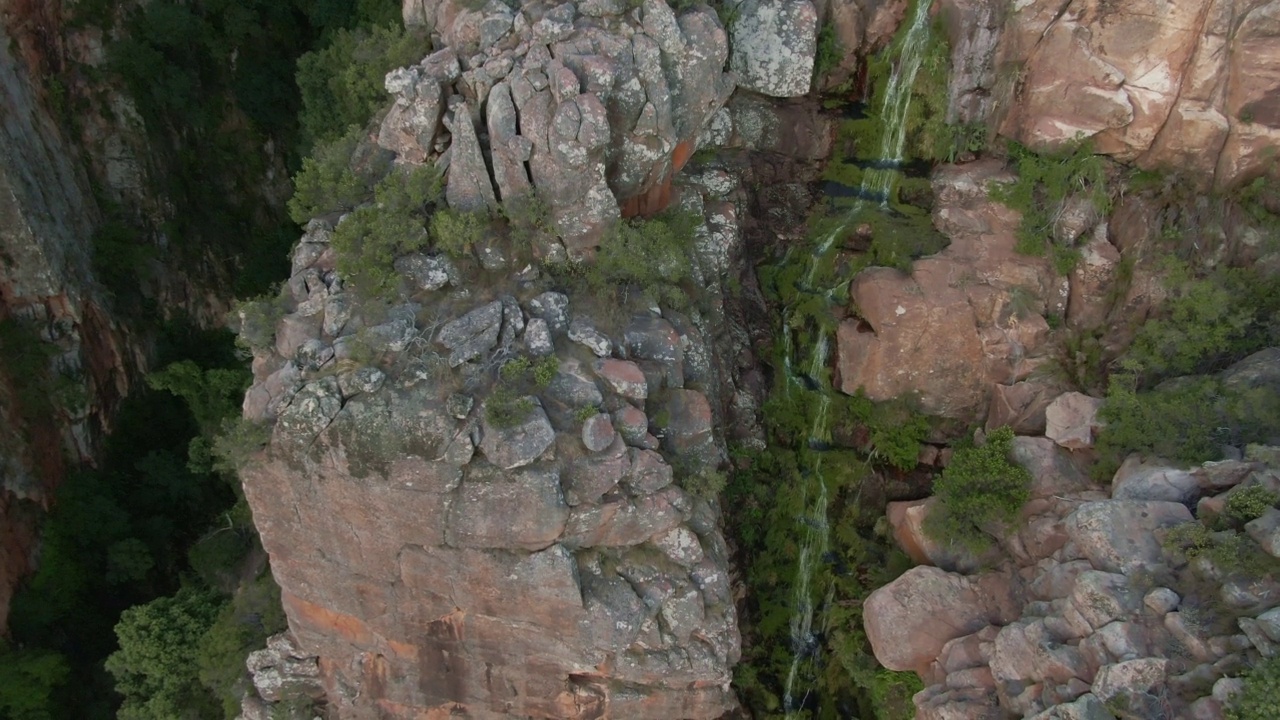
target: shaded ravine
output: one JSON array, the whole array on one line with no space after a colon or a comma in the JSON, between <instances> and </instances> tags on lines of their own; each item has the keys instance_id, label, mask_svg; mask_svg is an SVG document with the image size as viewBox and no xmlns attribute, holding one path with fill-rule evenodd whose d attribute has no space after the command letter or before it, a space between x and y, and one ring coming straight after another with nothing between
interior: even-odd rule
<instances>
[{"instance_id":1,"label":"shaded ravine","mask_svg":"<svg viewBox=\"0 0 1280 720\"><path fill-rule=\"evenodd\" d=\"M902 165L906 138L906 120L912 97L912 90L929 36L929 11L932 0L919 0L900 49L898 59L885 90L879 116L885 128L876 156L869 164L856 195L857 202L809 254L802 290L825 296L830 303L838 302L843 282L829 288L813 287L819 271L830 259L837 241L861 213L887 210ZM801 495L804 511L800 521L802 534L792 595L792 615L790 621L790 645L792 660L784 688L783 707L789 719L805 706L813 690L812 683L802 682L804 666L819 661L820 635L814 624L822 622L813 600L815 563L821 562L830 550L829 491L823 472L823 454L815 453L811 466L802 475ZM821 327L805 374L797 376L792 356L796 352L789 325L796 315L793 308L784 308L784 364L787 375L785 392L790 393L794 384L821 393L809 432L808 443L811 449L821 450L829 444L831 396L833 392L826 370L830 347L830 329Z\"/></svg>"}]
</instances>

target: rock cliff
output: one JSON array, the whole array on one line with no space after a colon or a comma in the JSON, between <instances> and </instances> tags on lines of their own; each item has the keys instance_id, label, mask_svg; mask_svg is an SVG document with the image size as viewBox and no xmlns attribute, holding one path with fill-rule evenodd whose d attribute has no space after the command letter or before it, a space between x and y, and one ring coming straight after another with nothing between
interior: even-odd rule
<instances>
[{"instance_id":1,"label":"rock cliff","mask_svg":"<svg viewBox=\"0 0 1280 720\"><path fill-rule=\"evenodd\" d=\"M128 379L122 369L132 364L131 353L90 268L90 237L98 220L98 210L76 156L43 106L25 65L10 52L16 45L0 25L0 258L0 323L4 323L0 373L0 505L0 634L5 627L11 590L27 571L36 543L37 509L47 509L57 484L68 466L94 460L100 433L108 427L114 406L127 389Z\"/></svg>"}]
</instances>

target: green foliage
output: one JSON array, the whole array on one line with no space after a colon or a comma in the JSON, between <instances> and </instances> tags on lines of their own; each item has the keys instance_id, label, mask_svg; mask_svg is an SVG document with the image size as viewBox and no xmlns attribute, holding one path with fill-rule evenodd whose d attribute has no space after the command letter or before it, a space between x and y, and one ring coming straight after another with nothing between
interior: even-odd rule
<instances>
[{"instance_id":1,"label":"green foliage","mask_svg":"<svg viewBox=\"0 0 1280 720\"><path fill-rule=\"evenodd\" d=\"M229 317L229 323L237 332L236 345L251 350L262 350L271 348L274 344L276 327L286 312L284 298L279 294L273 295L265 294L255 298L235 301Z\"/></svg>"},{"instance_id":2,"label":"green foliage","mask_svg":"<svg viewBox=\"0 0 1280 720\"><path fill-rule=\"evenodd\" d=\"M377 297L386 297L394 290L398 279L392 264L398 255L423 249L429 244L425 225L427 217L443 200L441 177L434 166L421 166L410 170L395 170L379 182L375 189L375 203L361 207L346 217L337 227L332 242L337 258L337 268L358 291Z\"/></svg>"},{"instance_id":3,"label":"green foliage","mask_svg":"<svg viewBox=\"0 0 1280 720\"><path fill-rule=\"evenodd\" d=\"M110 545L107 550L107 567L105 578L109 584L114 585L139 582L145 579L154 566L154 560L145 542L135 538L126 538Z\"/></svg>"},{"instance_id":4,"label":"green foliage","mask_svg":"<svg viewBox=\"0 0 1280 720\"><path fill-rule=\"evenodd\" d=\"M262 647L269 636L286 629L287 624L281 605L279 589L268 571L241 588L230 602L223 604L214 621L200 639L196 651L196 671L200 684L220 700L225 720L231 720L240 714L240 701L248 685L245 669L245 659L249 653Z\"/></svg>"},{"instance_id":5,"label":"green foliage","mask_svg":"<svg viewBox=\"0 0 1280 720\"><path fill-rule=\"evenodd\" d=\"M255 454L268 444L272 429L265 423L252 421L238 416L224 420L219 431L213 440L210 452L210 466L213 470L232 476L246 465Z\"/></svg>"},{"instance_id":6,"label":"green foliage","mask_svg":"<svg viewBox=\"0 0 1280 720\"><path fill-rule=\"evenodd\" d=\"M239 415L240 407L245 392L252 380L251 374L244 368L202 368L192 360L183 360L169 365L147 376L147 383L152 389L167 391L185 401L202 433L212 435L219 430L224 419Z\"/></svg>"},{"instance_id":7,"label":"green foliage","mask_svg":"<svg viewBox=\"0 0 1280 720\"><path fill-rule=\"evenodd\" d=\"M55 346L41 338L38 328L33 324L10 317L0 320L0 361L13 381L13 386L25 417L32 421L51 412L53 408L55 373L52 367Z\"/></svg>"},{"instance_id":8,"label":"green foliage","mask_svg":"<svg viewBox=\"0 0 1280 720\"><path fill-rule=\"evenodd\" d=\"M363 126L387 101L383 78L391 70L419 62L429 52L430 44L422 29L407 30L398 23L370 27L339 30L325 47L302 55L297 61L297 85L301 92L302 109L299 118L306 145L325 143L341 135L351 126Z\"/></svg>"},{"instance_id":9,"label":"green foliage","mask_svg":"<svg viewBox=\"0 0 1280 720\"><path fill-rule=\"evenodd\" d=\"M1226 709L1227 720L1266 720L1275 716L1276 708L1280 706L1280 657L1263 660L1244 676L1244 686L1242 691Z\"/></svg>"},{"instance_id":10,"label":"green foliage","mask_svg":"<svg viewBox=\"0 0 1280 720\"><path fill-rule=\"evenodd\" d=\"M70 668L65 658L57 653L42 649L12 649L4 640L0 638L0 716L12 720L55 720L53 698L70 678Z\"/></svg>"},{"instance_id":11,"label":"green foliage","mask_svg":"<svg viewBox=\"0 0 1280 720\"><path fill-rule=\"evenodd\" d=\"M1212 531L1201 522L1192 521L1175 526L1168 531L1162 543L1163 549L1182 562L1203 558L1209 561L1216 572L1247 579L1259 579L1265 577L1274 577L1280 569L1280 561L1270 556L1249 536L1234 530Z\"/></svg>"},{"instance_id":12,"label":"green foliage","mask_svg":"<svg viewBox=\"0 0 1280 720\"><path fill-rule=\"evenodd\" d=\"M1032 477L1026 469L1009 460L1014 434L1007 426L990 432L985 445L959 448L941 476L934 482L934 493L939 502L938 511L930 514L924 528L930 537L941 543L956 542L971 550L980 551L990 546L992 539L988 529L1013 523L1028 498Z\"/></svg>"},{"instance_id":13,"label":"green foliage","mask_svg":"<svg viewBox=\"0 0 1280 720\"><path fill-rule=\"evenodd\" d=\"M509 387L500 386L493 391L485 402L486 417L492 426L503 429L514 427L523 422L533 410L535 406L534 399L526 395L521 395Z\"/></svg>"},{"instance_id":14,"label":"green foliage","mask_svg":"<svg viewBox=\"0 0 1280 720\"><path fill-rule=\"evenodd\" d=\"M1140 327L1126 359L1126 369L1138 374L1140 382L1145 386L1165 377L1215 371L1248 354L1280 341L1280 326L1276 319L1280 309L1280 284L1255 268L1218 268L1203 277L1193 277L1186 267L1171 263L1166 279L1169 295L1161 308L1160 316L1148 321Z\"/></svg>"},{"instance_id":15,"label":"green foliage","mask_svg":"<svg viewBox=\"0 0 1280 720\"><path fill-rule=\"evenodd\" d=\"M197 661L199 644L207 631L213 626L222 604L214 594L185 587L172 597L163 597L125 611L116 627L119 649L106 660L105 667L116 678L116 690L126 698L118 716L123 720L176 720L205 717L210 714L212 700L198 681Z\"/></svg>"},{"instance_id":16,"label":"green foliage","mask_svg":"<svg viewBox=\"0 0 1280 720\"><path fill-rule=\"evenodd\" d=\"M635 220L619 222L610 229L597 254L595 268L602 282L607 284L628 283L647 288L662 285L678 285L690 278L691 256L698 218L684 213L669 213L647 220Z\"/></svg>"},{"instance_id":17,"label":"green foliage","mask_svg":"<svg viewBox=\"0 0 1280 720\"><path fill-rule=\"evenodd\" d=\"M520 244L528 244L540 236L554 234L555 230L549 207L543 199L531 194L504 201L500 209L502 215L507 221L509 238Z\"/></svg>"},{"instance_id":18,"label":"green foliage","mask_svg":"<svg viewBox=\"0 0 1280 720\"><path fill-rule=\"evenodd\" d=\"M141 302L140 285L150 279L150 271L157 258L156 249L134 229L119 220L109 220L94 231L91 241L91 265L94 275L107 289L118 302Z\"/></svg>"},{"instance_id":19,"label":"green foliage","mask_svg":"<svg viewBox=\"0 0 1280 720\"><path fill-rule=\"evenodd\" d=\"M600 413L599 408L593 405L588 405L580 408L576 411L574 416L577 423L581 424L594 417ZM658 422L659 426L664 423Z\"/></svg>"},{"instance_id":20,"label":"green foliage","mask_svg":"<svg viewBox=\"0 0 1280 720\"><path fill-rule=\"evenodd\" d=\"M680 485L687 492L696 497L708 499L713 499L719 496L726 486L727 480L725 473L717 470L704 470L701 472L687 475L681 479Z\"/></svg>"},{"instance_id":21,"label":"green foliage","mask_svg":"<svg viewBox=\"0 0 1280 720\"><path fill-rule=\"evenodd\" d=\"M1221 520L1229 526L1238 528L1249 522L1263 515L1280 501L1280 496L1260 484L1236 489L1227 496Z\"/></svg>"},{"instance_id":22,"label":"green foliage","mask_svg":"<svg viewBox=\"0 0 1280 720\"><path fill-rule=\"evenodd\" d=\"M846 51L842 46L836 34L836 28L833 22L828 21L823 24L819 30L813 68L813 80L815 84L822 80L830 71L840 63Z\"/></svg>"},{"instance_id":23,"label":"green foliage","mask_svg":"<svg viewBox=\"0 0 1280 720\"><path fill-rule=\"evenodd\" d=\"M374 165L359 174L353 167L353 159L364 134L359 126L353 125L342 135L316 146L312 154L303 160L301 168L294 178L294 193L288 203L289 213L294 222L303 225L312 218L334 212L351 210L368 198L373 184L384 168Z\"/></svg>"},{"instance_id":24,"label":"green foliage","mask_svg":"<svg viewBox=\"0 0 1280 720\"><path fill-rule=\"evenodd\" d=\"M991 197L1022 213L1016 249L1023 254L1041 256L1051 253L1057 270L1064 274L1070 271L1078 258L1073 248L1056 243L1054 236L1055 222L1069 199L1082 196L1100 213L1106 214L1110 207L1105 164L1101 157L1093 154L1091 146L1085 141L1058 153L1040 154L1012 141L1007 149L1019 177L1013 184L991 186Z\"/></svg>"},{"instance_id":25,"label":"green foliage","mask_svg":"<svg viewBox=\"0 0 1280 720\"><path fill-rule=\"evenodd\" d=\"M533 381L536 388L540 390L547 388L559 372L559 360L557 356L553 354L542 357L532 367Z\"/></svg>"},{"instance_id":26,"label":"green foliage","mask_svg":"<svg viewBox=\"0 0 1280 720\"><path fill-rule=\"evenodd\" d=\"M432 240L436 249L454 258L464 258L469 257L474 247L483 239L490 222L489 218L483 213L462 211L446 208L436 212L431 216L430 225Z\"/></svg>"}]
</instances>

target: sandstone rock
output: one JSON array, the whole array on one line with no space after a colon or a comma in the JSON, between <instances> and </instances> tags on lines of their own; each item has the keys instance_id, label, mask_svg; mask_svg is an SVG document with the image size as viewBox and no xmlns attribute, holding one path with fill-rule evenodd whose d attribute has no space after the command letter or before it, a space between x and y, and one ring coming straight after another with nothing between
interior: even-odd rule
<instances>
[{"instance_id":1,"label":"sandstone rock","mask_svg":"<svg viewBox=\"0 0 1280 720\"><path fill-rule=\"evenodd\" d=\"M630 475L632 462L625 446L615 440L607 452L598 455L579 458L574 461L563 480L566 502L571 506L594 502L617 485L623 478Z\"/></svg>"},{"instance_id":2,"label":"sandstone rock","mask_svg":"<svg viewBox=\"0 0 1280 720\"><path fill-rule=\"evenodd\" d=\"M915 567L869 596L864 605L864 626L876 657L888 669L924 672L949 640L972 633L994 622L999 623L1007 605L1011 600L1011 590L1006 581L992 575L969 578L930 567Z\"/></svg>"},{"instance_id":3,"label":"sandstone rock","mask_svg":"<svg viewBox=\"0 0 1280 720\"><path fill-rule=\"evenodd\" d=\"M1012 699L1020 694L1025 686L1039 682L1051 681L1056 684L1063 684L1073 678L1080 679L1088 675L1088 667L1078 648L1055 643L1041 622L1014 622L1002 628L995 639L990 665L991 672L1005 706L1013 706Z\"/></svg>"},{"instance_id":4,"label":"sandstone rock","mask_svg":"<svg viewBox=\"0 0 1280 720\"><path fill-rule=\"evenodd\" d=\"M497 427L488 418L486 412L479 447L489 461L499 468L508 470L530 464L544 453L554 442L555 432L543 409L535 404L520 421L510 427Z\"/></svg>"},{"instance_id":5,"label":"sandstone rock","mask_svg":"<svg viewBox=\"0 0 1280 720\"><path fill-rule=\"evenodd\" d=\"M1150 609L1152 613L1158 616L1162 616L1172 611L1177 608L1181 600L1176 592L1168 588L1161 587L1152 590L1145 595L1143 601L1145 606Z\"/></svg>"},{"instance_id":6,"label":"sandstone rock","mask_svg":"<svg viewBox=\"0 0 1280 720\"><path fill-rule=\"evenodd\" d=\"M543 318L533 318L528 321L523 337L526 350L535 357L541 357L553 354L555 349L549 327Z\"/></svg>"},{"instance_id":7,"label":"sandstone rock","mask_svg":"<svg viewBox=\"0 0 1280 720\"><path fill-rule=\"evenodd\" d=\"M467 479L461 484L456 498L450 506L445 538L450 546L456 547L540 550L550 546L564 530L570 510L562 498L558 474L547 470L526 470L500 479Z\"/></svg>"},{"instance_id":8,"label":"sandstone rock","mask_svg":"<svg viewBox=\"0 0 1280 720\"><path fill-rule=\"evenodd\" d=\"M581 435L583 443L590 452L600 452L610 447L614 443L617 436L609 416L604 414L597 414L584 421Z\"/></svg>"},{"instance_id":9,"label":"sandstone rock","mask_svg":"<svg viewBox=\"0 0 1280 720\"><path fill-rule=\"evenodd\" d=\"M1118 695L1127 694L1148 693L1159 689L1165 683L1169 660L1162 658L1143 658L1101 667L1098 672L1092 687L1093 694L1104 702Z\"/></svg>"},{"instance_id":10,"label":"sandstone rock","mask_svg":"<svg viewBox=\"0 0 1280 720\"><path fill-rule=\"evenodd\" d=\"M597 361L594 365L595 372L605 383L614 392L630 400L642 401L648 397L648 391L647 382L643 373L634 362L611 359L603 359Z\"/></svg>"},{"instance_id":11,"label":"sandstone rock","mask_svg":"<svg viewBox=\"0 0 1280 720\"><path fill-rule=\"evenodd\" d=\"M992 385L991 398L986 421L984 426L987 432L1007 425L1016 433L1022 435L1032 435L1043 434L1046 428L1046 409L1058 393L1054 385L1033 381L1023 381L1008 385Z\"/></svg>"},{"instance_id":12,"label":"sandstone rock","mask_svg":"<svg viewBox=\"0 0 1280 720\"><path fill-rule=\"evenodd\" d=\"M682 387L684 383L683 368L684 354L679 335L667 320L651 317L640 317L632 320L624 330L624 346L629 357L633 359L652 361L659 364L669 387ZM651 382L648 387L651 392L657 389Z\"/></svg>"},{"instance_id":13,"label":"sandstone rock","mask_svg":"<svg viewBox=\"0 0 1280 720\"><path fill-rule=\"evenodd\" d=\"M494 175L502 202L506 203L529 193L532 187L525 166L532 152L532 141L518 134L516 108L507 82L497 82L489 92L487 106L487 117L491 155Z\"/></svg>"},{"instance_id":14,"label":"sandstone rock","mask_svg":"<svg viewBox=\"0 0 1280 720\"><path fill-rule=\"evenodd\" d=\"M1094 694L1086 694L1072 702L1050 708L1033 716L1031 720L1114 720L1114 716Z\"/></svg>"},{"instance_id":15,"label":"sandstone rock","mask_svg":"<svg viewBox=\"0 0 1280 720\"><path fill-rule=\"evenodd\" d=\"M497 345L503 314L503 304L498 300L481 306L442 326L435 340L450 351L449 362L450 367L455 367L482 354Z\"/></svg>"},{"instance_id":16,"label":"sandstone rock","mask_svg":"<svg viewBox=\"0 0 1280 720\"><path fill-rule=\"evenodd\" d=\"M1105 502L1089 502L1083 504L1065 520L1067 532L1082 554L1097 568L1114 572L1125 572L1158 562L1161 556L1161 547L1154 534L1156 530L1192 521L1192 517L1186 506L1178 503L1157 501L1114 500Z\"/></svg>"},{"instance_id":17,"label":"sandstone rock","mask_svg":"<svg viewBox=\"0 0 1280 720\"><path fill-rule=\"evenodd\" d=\"M737 15L731 29L733 41L731 61L732 69L738 74L740 86L763 94L778 97L794 97L806 94L809 90L817 44L817 13L811 1L787 2L783 0L745 0L737 8Z\"/></svg>"},{"instance_id":18,"label":"sandstone rock","mask_svg":"<svg viewBox=\"0 0 1280 720\"><path fill-rule=\"evenodd\" d=\"M679 526L653 537L652 541L656 547L678 564L687 567L692 567L701 562L704 558L703 548L695 534L687 528Z\"/></svg>"},{"instance_id":19,"label":"sandstone rock","mask_svg":"<svg viewBox=\"0 0 1280 720\"><path fill-rule=\"evenodd\" d=\"M640 447L644 439L648 434L648 419L644 412L632 406L627 405L614 412L612 418L614 427L628 444L635 447Z\"/></svg>"},{"instance_id":20,"label":"sandstone rock","mask_svg":"<svg viewBox=\"0 0 1280 720\"><path fill-rule=\"evenodd\" d=\"M615 498L598 505L574 507L570 514L562 542L571 547L621 547L637 545L676 526L683 520L688 501L679 489L671 485L656 493L633 499Z\"/></svg>"},{"instance_id":21,"label":"sandstone rock","mask_svg":"<svg viewBox=\"0 0 1280 720\"><path fill-rule=\"evenodd\" d=\"M1117 472L1112 481L1112 496L1116 499L1176 502L1189 505L1196 500L1199 492L1199 483L1193 474L1187 471L1168 467L1155 462L1146 462L1136 454L1126 459Z\"/></svg>"},{"instance_id":22,"label":"sandstone rock","mask_svg":"<svg viewBox=\"0 0 1280 720\"><path fill-rule=\"evenodd\" d=\"M1274 557L1280 557L1280 510L1269 508L1263 515L1249 522L1245 526L1246 531L1266 552Z\"/></svg>"},{"instance_id":23,"label":"sandstone rock","mask_svg":"<svg viewBox=\"0 0 1280 720\"><path fill-rule=\"evenodd\" d=\"M1107 227L1105 223L1098 226L1080 250L1080 259L1071 273L1066 321L1070 327L1080 329L1092 329L1101 327L1105 323L1109 308L1105 302L1122 259L1118 249L1107 240Z\"/></svg>"},{"instance_id":24,"label":"sandstone rock","mask_svg":"<svg viewBox=\"0 0 1280 720\"><path fill-rule=\"evenodd\" d=\"M1074 391L1057 397L1046 409L1046 428L1045 435L1061 446L1070 449L1085 449L1093 446L1093 437L1098 425L1097 413L1103 401Z\"/></svg>"},{"instance_id":25,"label":"sandstone rock","mask_svg":"<svg viewBox=\"0 0 1280 720\"><path fill-rule=\"evenodd\" d=\"M663 459L659 453L645 449L631 448L629 452L631 460L630 473L623 482L635 495L645 495L653 493L671 484L674 477L672 468Z\"/></svg>"},{"instance_id":26,"label":"sandstone rock","mask_svg":"<svg viewBox=\"0 0 1280 720\"><path fill-rule=\"evenodd\" d=\"M1070 596L1070 607L1087 623L1090 629L1096 630L1115 620L1125 618L1139 610L1143 599L1140 593L1130 586L1123 575L1098 571L1088 571L1080 574Z\"/></svg>"},{"instance_id":27,"label":"sandstone rock","mask_svg":"<svg viewBox=\"0 0 1280 720\"><path fill-rule=\"evenodd\" d=\"M704 394L694 390L670 390L662 406L666 421L662 440L664 448L675 455L688 458L702 465L715 465L717 458L712 431L712 410Z\"/></svg>"},{"instance_id":28,"label":"sandstone rock","mask_svg":"<svg viewBox=\"0 0 1280 720\"><path fill-rule=\"evenodd\" d=\"M1259 615L1256 619L1258 626L1270 640L1276 643L1280 643L1280 608L1274 608Z\"/></svg>"},{"instance_id":29,"label":"sandstone rock","mask_svg":"<svg viewBox=\"0 0 1280 720\"><path fill-rule=\"evenodd\" d=\"M289 405L282 410L277 420L276 431L282 437L299 444L309 443L319 433L326 428L342 408L342 397L336 379L330 377L311 382L303 386L293 397Z\"/></svg>"}]
</instances>

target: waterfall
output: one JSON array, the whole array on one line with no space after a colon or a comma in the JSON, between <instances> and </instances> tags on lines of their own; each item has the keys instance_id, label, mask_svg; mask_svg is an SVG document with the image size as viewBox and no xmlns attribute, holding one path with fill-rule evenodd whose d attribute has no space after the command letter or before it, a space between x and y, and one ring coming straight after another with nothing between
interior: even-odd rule
<instances>
[{"instance_id":1,"label":"waterfall","mask_svg":"<svg viewBox=\"0 0 1280 720\"><path fill-rule=\"evenodd\" d=\"M784 687L783 708L788 719L795 717L813 690L808 682L801 686L801 668L806 663L816 661L820 648L820 639L814 631L815 611L812 595L815 563L822 562L829 550L828 489L822 471L823 455L818 453L801 488L802 515L799 519L802 536L792 592L792 614L789 627L792 661ZM919 0L909 26L900 46L898 59L885 90L880 109L880 117L884 127L876 159L864 173L858 197L878 199L880 207L887 207L902 162L906 137L906 120L912 97L912 88L921 65L929 34L929 8L932 0ZM820 395L809 431L809 446L817 451L830 441L830 411L832 390L824 380L830 345L830 333L819 328L819 335L807 369L809 379ZM806 284L812 286L818 271L847 227L865 207L865 201L859 199L834 230L825 235L809 255ZM795 377L792 358L794 346L789 325L784 328L784 357L787 393Z\"/></svg>"}]
</instances>

